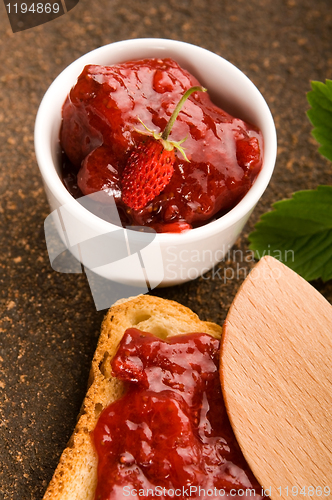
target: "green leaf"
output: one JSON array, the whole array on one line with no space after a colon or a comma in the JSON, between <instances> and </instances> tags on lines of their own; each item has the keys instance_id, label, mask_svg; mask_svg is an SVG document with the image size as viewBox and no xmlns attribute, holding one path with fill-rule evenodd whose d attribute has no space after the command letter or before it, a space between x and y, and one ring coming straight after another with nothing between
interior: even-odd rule
<instances>
[{"instance_id":1,"label":"green leaf","mask_svg":"<svg viewBox=\"0 0 332 500\"><path fill-rule=\"evenodd\" d=\"M307 116L314 127L312 134L317 141L321 146L318 151L327 158L332 161L332 80L326 80L325 84L321 82L315 81L311 82L312 91L307 93L307 99L312 108L307 111Z\"/></svg>"},{"instance_id":2,"label":"green leaf","mask_svg":"<svg viewBox=\"0 0 332 500\"><path fill-rule=\"evenodd\" d=\"M308 281L320 278L324 281L332 280L332 186L320 186L315 190L297 191L290 199L279 201L273 205L274 210L264 214L256 225L254 231L249 235L250 247L255 253L255 257L259 259L265 255L270 255L276 258L288 266Z\"/></svg>"}]
</instances>

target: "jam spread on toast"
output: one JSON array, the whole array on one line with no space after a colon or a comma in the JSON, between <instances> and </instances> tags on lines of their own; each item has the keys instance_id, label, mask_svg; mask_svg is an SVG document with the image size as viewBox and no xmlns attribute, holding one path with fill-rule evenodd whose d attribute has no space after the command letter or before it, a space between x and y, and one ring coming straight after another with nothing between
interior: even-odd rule
<instances>
[{"instance_id":1,"label":"jam spread on toast","mask_svg":"<svg viewBox=\"0 0 332 500\"><path fill-rule=\"evenodd\" d=\"M160 59L154 58L127 62L110 66L89 65L85 67L63 105L60 141L64 152L63 167L63 183L76 198L103 190L114 197L123 226L148 226L159 232L180 232L205 224L226 213L236 205L250 189L262 166L263 146L262 134L256 127L230 115L212 103L208 93L194 92L184 104L171 130L170 139L181 142L185 138L183 145L188 161L176 150L172 175L163 189L143 206L135 204L128 194L122 196L123 176L129 158L135 150L144 150L144 143L149 139L142 133L147 130L159 132L163 131L178 102L188 89L199 84L195 77L170 58ZM140 185L153 182L150 178L140 180ZM102 212L102 217L107 219L107 210Z\"/></svg>"},{"instance_id":2,"label":"jam spread on toast","mask_svg":"<svg viewBox=\"0 0 332 500\"><path fill-rule=\"evenodd\" d=\"M112 369L115 376L126 384L126 393L101 413L92 437L98 456L98 482L95 500L112 500L128 497L132 500L142 497L167 499L171 497L199 499L216 498L243 498L245 491L250 491L250 498L261 499L262 490L250 470L241 452L229 422L222 396L219 377L219 341L208 334L198 333L179 335L162 340L151 334L132 328L125 332L112 363Z\"/></svg>"}]
</instances>

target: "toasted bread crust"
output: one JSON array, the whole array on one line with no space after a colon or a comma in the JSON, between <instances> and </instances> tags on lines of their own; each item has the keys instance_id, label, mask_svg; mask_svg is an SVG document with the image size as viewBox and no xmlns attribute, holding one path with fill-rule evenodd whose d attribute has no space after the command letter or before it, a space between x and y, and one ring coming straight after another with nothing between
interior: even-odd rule
<instances>
[{"instance_id":1,"label":"toasted bread crust","mask_svg":"<svg viewBox=\"0 0 332 500\"><path fill-rule=\"evenodd\" d=\"M88 388L74 432L66 448L62 454L56 470L44 496L42 500L93 500L97 482L97 457L91 440L90 433L94 429L101 411L123 394L123 384L112 376L110 362L126 329L133 327L152 333L161 338L184 333L201 332L208 333L218 338L221 337L222 328L213 323L200 321L196 314L189 309L173 301L145 295L141 295L132 299L115 304L108 312L103 320L100 336L93 360L89 378Z\"/></svg>"}]
</instances>

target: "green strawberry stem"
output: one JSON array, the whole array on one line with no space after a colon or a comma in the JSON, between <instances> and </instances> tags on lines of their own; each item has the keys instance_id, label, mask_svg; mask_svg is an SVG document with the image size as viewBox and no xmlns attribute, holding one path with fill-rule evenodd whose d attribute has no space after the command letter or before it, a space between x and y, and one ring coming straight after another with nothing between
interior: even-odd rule
<instances>
[{"instance_id":1,"label":"green strawberry stem","mask_svg":"<svg viewBox=\"0 0 332 500\"><path fill-rule=\"evenodd\" d=\"M172 114L163 132L161 133L151 130L138 118L139 122L145 127L146 131L135 129L138 133L145 135L151 136L156 140L161 142L163 146L167 151L171 151L175 148L179 150L183 156L185 160L189 162L189 161L185 153L184 148L180 145L187 139L185 138L179 141L172 141L168 139L170 133L173 125L184 103L187 99L193 92L200 91L205 92L208 90L203 87L199 86L194 86L187 90L180 100Z\"/></svg>"},{"instance_id":2,"label":"green strawberry stem","mask_svg":"<svg viewBox=\"0 0 332 500\"><path fill-rule=\"evenodd\" d=\"M184 103L193 92L200 91L205 92L208 90L203 87L199 86L194 86L187 90L178 103L169 120L162 134L161 135L161 139L165 140L166 141L167 140L172 128L174 123L177 118L179 113L181 110Z\"/></svg>"}]
</instances>

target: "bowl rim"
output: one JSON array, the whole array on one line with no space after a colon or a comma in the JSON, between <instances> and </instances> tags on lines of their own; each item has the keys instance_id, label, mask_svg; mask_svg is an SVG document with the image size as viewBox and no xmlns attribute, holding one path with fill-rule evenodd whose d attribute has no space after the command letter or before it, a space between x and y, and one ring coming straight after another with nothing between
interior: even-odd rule
<instances>
[{"instance_id":1,"label":"bowl rim","mask_svg":"<svg viewBox=\"0 0 332 500\"><path fill-rule=\"evenodd\" d=\"M265 120L269 129L269 151L264 150L263 166L254 183L246 194L237 204L234 208L219 218L200 226L181 233L156 233L156 241L161 244L166 243L171 244L188 243L212 236L232 226L252 211L268 185L274 169L277 151L277 136L274 121L270 110L263 96L254 84L240 69L224 58L204 48L182 41L158 38L139 38L119 41L110 43L90 51L72 62L57 76L46 91L38 109L35 122L34 137L37 162L43 179L49 190L55 193L62 206L70 207L70 211L80 220L85 221L104 233L118 229L118 226L101 219L86 209L69 193L59 177L52 158L51 151L47 146L47 135L50 129L45 127L49 114L49 103L59 86L66 81L72 72L81 67L81 71L77 71L76 79L86 64L94 64L93 59L97 55L107 54L112 49L119 50L127 48L133 45L143 50L153 47L165 50L180 47L212 55L222 60L223 64L236 71L252 88L265 111ZM68 95L71 86L65 91ZM92 61L88 62L91 56Z\"/></svg>"}]
</instances>

